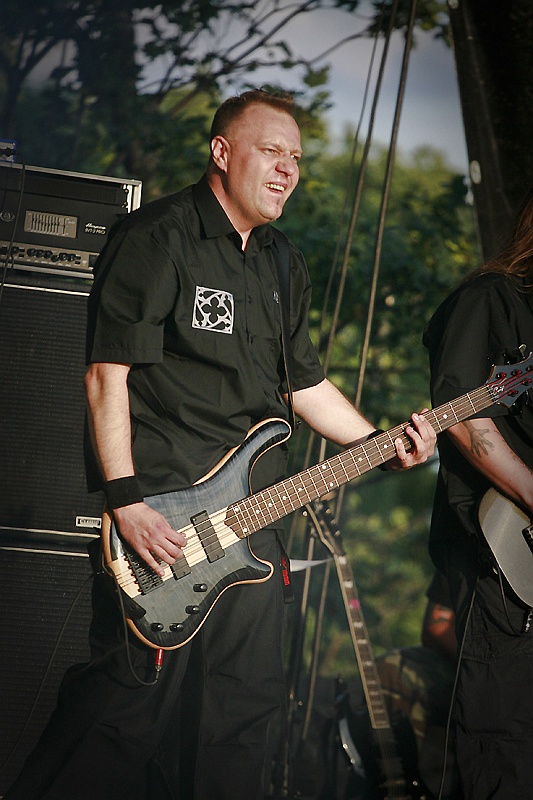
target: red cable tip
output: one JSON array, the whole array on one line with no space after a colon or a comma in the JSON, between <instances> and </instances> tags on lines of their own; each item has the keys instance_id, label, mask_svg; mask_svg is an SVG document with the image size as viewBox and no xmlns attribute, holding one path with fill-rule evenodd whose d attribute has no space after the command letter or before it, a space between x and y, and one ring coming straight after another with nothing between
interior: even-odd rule
<instances>
[{"instance_id":1,"label":"red cable tip","mask_svg":"<svg viewBox=\"0 0 533 800\"><path fill-rule=\"evenodd\" d=\"M164 654L164 650L161 648L159 648L156 653L155 662L155 668L157 672L161 671Z\"/></svg>"}]
</instances>

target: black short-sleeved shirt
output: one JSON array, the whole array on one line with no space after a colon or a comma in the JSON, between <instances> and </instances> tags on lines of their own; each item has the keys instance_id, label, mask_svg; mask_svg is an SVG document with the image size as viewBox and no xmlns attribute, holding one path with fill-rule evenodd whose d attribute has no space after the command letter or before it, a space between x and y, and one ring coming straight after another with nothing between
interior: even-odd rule
<instances>
[{"instance_id":1,"label":"black short-sleeved shirt","mask_svg":"<svg viewBox=\"0 0 533 800\"><path fill-rule=\"evenodd\" d=\"M204 178L198 184L145 206L125 217L111 236L95 267L95 280L88 307L87 361L131 364L129 383L134 465L143 490L148 495L188 487L205 475L233 447L240 443L253 423L274 416L288 416L280 395L284 382L278 285L269 224L254 228L244 253L241 240ZM291 344L294 390L319 384L325 376L308 334L307 319L311 289L306 265L299 251L291 245ZM260 461L265 474L262 483L278 479L283 474L284 457L277 446L267 469L268 453ZM89 486L95 489L98 482L89 467Z\"/></svg>"},{"instance_id":2,"label":"black short-sleeved shirt","mask_svg":"<svg viewBox=\"0 0 533 800\"><path fill-rule=\"evenodd\" d=\"M507 363L521 345L526 345L526 355L533 350L533 298L522 282L518 283L501 274L490 273L478 276L460 287L448 297L435 313L424 332L424 343L430 352L432 405L438 406L484 384L489 376L492 366ZM486 479L470 465L444 433L439 436L440 467L431 528L430 551L438 566L443 566L441 559L442 549L446 541L465 545L465 531L477 545L477 506L489 485ZM527 465L533 466L533 406L523 397L510 409L504 405L495 405L479 413L478 417L491 417L506 441Z\"/></svg>"}]
</instances>

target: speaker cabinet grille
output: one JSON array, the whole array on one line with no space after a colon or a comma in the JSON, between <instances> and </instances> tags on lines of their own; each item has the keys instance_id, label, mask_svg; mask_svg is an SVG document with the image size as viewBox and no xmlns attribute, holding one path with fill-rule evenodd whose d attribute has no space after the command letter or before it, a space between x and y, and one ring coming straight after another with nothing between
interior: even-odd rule
<instances>
[{"instance_id":1,"label":"speaker cabinet grille","mask_svg":"<svg viewBox=\"0 0 533 800\"><path fill-rule=\"evenodd\" d=\"M52 288L48 285L6 284L0 304L0 502L0 529L79 533L93 526L83 521L101 517L102 497L87 493L83 457L83 438L85 407L83 380L85 369L85 336L87 289L75 290L65 281L66 289Z\"/></svg>"},{"instance_id":2,"label":"speaker cabinet grille","mask_svg":"<svg viewBox=\"0 0 533 800\"><path fill-rule=\"evenodd\" d=\"M6 791L20 771L27 756L36 743L56 703L57 691L65 669L73 663L87 661L89 652L87 639L91 612L90 598L91 574L89 559L85 557L4 549L0 548L0 627L2 638L0 666L0 796Z\"/></svg>"}]
</instances>

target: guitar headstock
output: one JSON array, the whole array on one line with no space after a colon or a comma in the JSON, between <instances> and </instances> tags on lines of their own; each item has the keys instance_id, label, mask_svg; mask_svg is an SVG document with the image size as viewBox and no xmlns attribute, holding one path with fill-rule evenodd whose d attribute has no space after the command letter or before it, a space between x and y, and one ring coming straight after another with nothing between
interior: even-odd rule
<instances>
[{"instance_id":1,"label":"guitar headstock","mask_svg":"<svg viewBox=\"0 0 533 800\"><path fill-rule=\"evenodd\" d=\"M344 556L345 552L343 546L341 533L338 527L334 516L329 506L325 500L318 499L307 505L306 509L313 523L316 532L321 541L334 556Z\"/></svg>"},{"instance_id":2,"label":"guitar headstock","mask_svg":"<svg viewBox=\"0 0 533 800\"><path fill-rule=\"evenodd\" d=\"M517 363L503 365L501 366L494 366L487 381L487 385L495 402L511 407L519 397L530 390L533 386L533 352L527 358Z\"/></svg>"}]
</instances>

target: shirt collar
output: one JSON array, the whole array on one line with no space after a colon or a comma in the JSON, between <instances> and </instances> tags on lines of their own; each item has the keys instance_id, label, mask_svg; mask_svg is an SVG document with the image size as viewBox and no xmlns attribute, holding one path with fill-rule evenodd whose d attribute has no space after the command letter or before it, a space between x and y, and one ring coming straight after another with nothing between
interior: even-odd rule
<instances>
[{"instance_id":1,"label":"shirt collar","mask_svg":"<svg viewBox=\"0 0 533 800\"><path fill-rule=\"evenodd\" d=\"M198 183L193 186L193 194L195 205L201 221L206 238L214 238L231 235L237 233L228 217L210 187L205 173ZM257 244L261 247L272 244L272 232L269 224L263 224L253 229L251 236L255 237Z\"/></svg>"}]
</instances>

